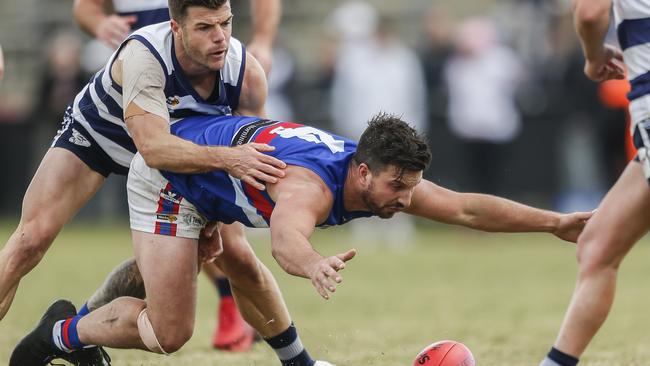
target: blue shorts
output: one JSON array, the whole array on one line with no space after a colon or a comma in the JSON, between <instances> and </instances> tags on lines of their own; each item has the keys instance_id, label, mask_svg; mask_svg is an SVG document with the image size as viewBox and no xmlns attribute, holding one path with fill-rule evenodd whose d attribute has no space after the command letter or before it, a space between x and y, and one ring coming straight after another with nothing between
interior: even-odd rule
<instances>
[{"instance_id":1,"label":"blue shorts","mask_svg":"<svg viewBox=\"0 0 650 366\"><path fill-rule=\"evenodd\" d=\"M73 118L72 113L72 108L68 107L65 112L61 128L57 133L53 140L51 147L59 147L70 151L74 154L93 170L106 177L113 173L125 176L128 172L128 168L118 164L110 158L110 156L103 150L82 125Z\"/></svg>"}]
</instances>

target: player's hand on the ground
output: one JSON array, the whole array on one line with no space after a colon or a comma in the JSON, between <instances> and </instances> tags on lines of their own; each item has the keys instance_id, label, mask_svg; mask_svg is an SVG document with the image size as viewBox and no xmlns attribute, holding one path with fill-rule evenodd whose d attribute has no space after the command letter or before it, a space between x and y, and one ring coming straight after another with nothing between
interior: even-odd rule
<instances>
[{"instance_id":1,"label":"player's hand on the ground","mask_svg":"<svg viewBox=\"0 0 650 366\"><path fill-rule=\"evenodd\" d=\"M278 178L284 177L284 168L286 168L286 164L280 160L264 153L272 151L276 148L269 145L257 143L250 143L232 148L229 153L223 156L225 169L230 175L247 183L259 190L265 190L265 183L276 183Z\"/></svg>"},{"instance_id":2,"label":"player's hand on the ground","mask_svg":"<svg viewBox=\"0 0 650 366\"><path fill-rule=\"evenodd\" d=\"M625 76L625 66L623 60L623 54L621 50L609 45L604 45L603 50L595 58L586 60L584 70L585 75L594 81L598 82L613 79L623 79Z\"/></svg>"},{"instance_id":3,"label":"player's hand on the ground","mask_svg":"<svg viewBox=\"0 0 650 366\"><path fill-rule=\"evenodd\" d=\"M561 215L557 229L552 233L561 239L572 242L576 242L584 227L595 211L588 212L577 212Z\"/></svg>"},{"instance_id":4,"label":"player's hand on the ground","mask_svg":"<svg viewBox=\"0 0 650 366\"><path fill-rule=\"evenodd\" d=\"M265 43L253 41L246 46L246 50L252 54L262 67L268 78L272 65L272 48L270 45L266 45Z\"/></svg>"},{"instance_id":5,"label":"player's hand on the ground","mask_svg":"<svg viewBox=\"0 0 650 366\"><path fill-rule=\"evenodd\" d=\"M341 275L338 272L344 269L346 265L345 263L353 258L356 254L356 249L350 249L347 252L328 257L323 258L313 264L311 269L309 272L309 276L313 285L321 296L325 299L329 299L329 293L332 293L336 291L336 284L341 283L343 279Z\"/></svg>"},{"instance_id":6,"label":"player's hand on the ground","mask_svg":"<svg viewBox=\"0 0 650 366\"><path fill-rule=\"evenodd\" d=\"M127 16L109 15L99 24L96 30L96 38L112 48L117 48L126 37L130 34L132 25L137 21L137 17L134 15Z\"/></svg>"},{"instance_id":7,"label":"player's hand on the ground","mask_svg":"<svg viewBox=\"0 0 650 366\"><path fill-rule=\"evenodd\" d=\"M201 230L198 245L198 251L199 263L210 263L223 252L223 245L219 230L222 223L215 221L210 222Z\"/></svg>"}]
</instances>

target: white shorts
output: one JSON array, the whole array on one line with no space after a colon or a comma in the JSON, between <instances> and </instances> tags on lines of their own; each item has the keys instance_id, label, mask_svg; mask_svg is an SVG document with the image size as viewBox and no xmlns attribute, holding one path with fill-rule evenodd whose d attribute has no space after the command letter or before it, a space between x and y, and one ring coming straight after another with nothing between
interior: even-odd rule
<instances>
[{"instance_id":1,"label":"white shorts","mask_svg":"<svg viewBox=\"0 0 650 366\"><path fill-rule=\"evenodd\" d=\"M164 178L158 170L148 167L140 154L136 154L131 163L128 176L127 187L130 221L130 226L132 230L156 234L187 238L198 239L201 229L206 225L207 221L205 217L199 213L195 207L177 192L176 193L168 180Z\"/></svg>"}]
</instances>

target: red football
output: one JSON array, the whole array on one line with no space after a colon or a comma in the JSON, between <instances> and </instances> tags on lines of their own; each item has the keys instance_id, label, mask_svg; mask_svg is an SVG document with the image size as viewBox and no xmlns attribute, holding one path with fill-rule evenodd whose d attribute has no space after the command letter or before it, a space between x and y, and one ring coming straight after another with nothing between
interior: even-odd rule
<instances>
[{"instance_id":1,"label":"red football","mask_svg":"<svg viewBox=\"0 0 650 366\"><path fill-rule=\"evenodd\" d=\"M464 344L450 340L444 340L432 344L423 349L417 356L414 361L413 366L475 366L476 364L473 356L471 352Z\"/></svg>"}]
</instances>

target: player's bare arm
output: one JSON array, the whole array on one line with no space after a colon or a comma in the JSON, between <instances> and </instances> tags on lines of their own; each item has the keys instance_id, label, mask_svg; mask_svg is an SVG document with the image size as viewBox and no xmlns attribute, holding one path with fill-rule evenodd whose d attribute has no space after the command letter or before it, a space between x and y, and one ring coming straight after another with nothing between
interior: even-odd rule
<instances>
[{"instance_id":1,"label":"player's bare arm","mask_svg":"<svg viewBox=\"0 0 650 366\"><path fill-rule=\"evenodd\" d=\"M267 117L265 107L268 92L268 88L266 76L260 64L254 56L247 52L246 56L244 78L240 95L238 107L235 112L240 115Z\"/></svg>"},{"instance_id":2,"label":"player's bare arm","mask_svg":"<svg viewBox=\"0 0 650 366\"><path fill-rule=\"evenodd\" d=\"M412 199L412 203L406 212L433 220L490 232L549 232L566 241L575 242L587 221L591 216L593 212L579 212L568 214L563 214L535 208L509 200L491 195L470 193L458 193L439 186L424 179L416 188Z\"/></svg>"},{"instance_id":3,"label":"player's bare arm","mask_svg":"<svg viewBox=\"0 0 650 366\"><path fill-rule=\"evenodd\" d=\"M276 203L271 218L270 225L273 256L282 268L288 273L300 277L309 278L319 294L325 299L329 299L329 293L336 291L335 283L341 283L342 277L338 272L344 268L346 262L355 256L356 250L352 249L347 252L328 257L324 257L312 248L309 239L318 223L325 221L333 203L333 198L332 194L324 183L315 173L301 167L289 166L286 177L277 183L268 187L269 193Z\"/></svg>"},{"instance_id":4,"label":"player's bare arm","mask_svg":"<svg viewBox=\"0 0 650 366\"><path fill-rule=\"evenodd\" d=\"M248 51L258 60L264 71L268 75L272 66L272 48L276 35L281 13L281 0L251 0L252 9L253 29L253 36L250 42L247 46Z\"/></svg>"},{"instance_id":5,"label":"player's bare arm","mask_svg":"<svg viewBox=\"0 0 650 366\"><path fill-rule=\"evenodd\" d=\"M584 72L591 79L595 81L601 81L611 79L623 79L625 76L625 68L623 64L623 56L621 51L613 46L604 44L604 40L609 26L612 0L573 0L574 13L574 24L580 39L585 57L585 63Z\"/></svg>"},{"instance_id":6,"label":"player's bare arm","mask_svg":"<svg viewBox=\"0 0 650 366\"><path fill-rule=\"evenodd\" d=\"M221 169L259 189L264 189L262 182L274 182L283 175L284 162L262 153L274 149L267 145L258 144L235 147L200 146L172 135L169 131L169 117L166 107L163 89L165 77L161 66L143 45L134 40L127 45L120 55L120 59L115 62L111 71L114 80L123 87L124 105L125 103L124 119L136 146L150 167L182 173L193 173ZM149 67L142 67L148 63Z\"/></svg>"},{"instance_id":7,"label":"player's bare arm","mask_svg":"<svg viewBox=\"0 0 650 366\"><path fill-rule=\"evenodd\" d=\"M112 48L117 48L120 44L128 35L131 31L131 27L137 20L137 16L121 16L114 14L107 14L105 11L105 0L74 0L73 11L74 19L83 30L91 36L99 40Z\"/></svg>"}]
</instances>

